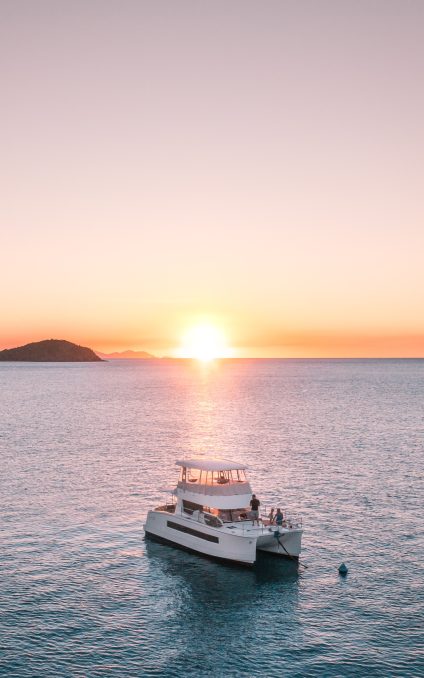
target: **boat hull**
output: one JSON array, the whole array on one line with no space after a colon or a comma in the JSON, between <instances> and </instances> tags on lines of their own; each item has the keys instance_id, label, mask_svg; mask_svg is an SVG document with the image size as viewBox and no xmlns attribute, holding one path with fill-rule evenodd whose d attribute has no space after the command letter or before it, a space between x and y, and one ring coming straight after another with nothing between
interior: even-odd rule
<instances>
[{"instance_id":1,"label":"boat hull","mask_svg":"<svg viewBox=\"0 0 424 678\"><path fill-rule=\"evenodd\" d=\"M301 540L303 531L300 529L296 529L280 529L277 537L274 530L266 535L260 536L257 539L257 549L278 555L293 558L299 558L301 551Z\"/></svg>"},{"instance_id":2,"label":"boat hull","mask_svg":"<svg viewBox=\"0 0 424 678\"><path fill-rule=\"evenodd\" d=\"M216 558L251 565L256 561L256 538L249 535L237 535L226 532L225 526L218 528L209 527L179 515L158 511L149 511L144 529L147 535L192 551Z\"/></svg>"},{"instance_id":3,"label":"boat hull","mask_svg":"<svg viewBox=\"0 0 424 678\"><path fill-rule=\"evenodd\" d=\"M216 556L201 552L199 550L191 548L162 537L156 535L145 530L145 538L156 543L187 552L203 558L235 566L233 567L242 567L249 568L253 567L255 563L246 562L230 559L220 556Z\"/></svg>"}]
</instances>

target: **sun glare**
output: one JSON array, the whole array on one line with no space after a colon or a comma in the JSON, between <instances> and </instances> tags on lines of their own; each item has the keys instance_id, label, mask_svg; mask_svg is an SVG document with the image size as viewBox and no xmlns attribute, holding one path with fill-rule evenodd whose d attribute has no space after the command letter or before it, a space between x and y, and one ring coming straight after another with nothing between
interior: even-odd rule
<instances>
[{"instance_id":1,"label":"sun glare","mask_svg":"<svg viewBox=\"0 0 424 678\"><path fill-rule=\"evenodd\" d=\"M204 324L193 327L187 331L183 338L181 350L179 352L179 357L196 359L200 361L207 362L220 358L226 358L231 357L232 351L228 348L225 337L222 331L216 327L211 325Z\"/></svg>"}]
</instances>

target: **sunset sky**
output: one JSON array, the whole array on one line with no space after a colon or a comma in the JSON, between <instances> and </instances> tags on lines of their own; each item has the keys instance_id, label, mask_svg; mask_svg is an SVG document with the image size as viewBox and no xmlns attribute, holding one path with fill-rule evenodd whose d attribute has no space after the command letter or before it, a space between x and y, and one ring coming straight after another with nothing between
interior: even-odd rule
<instances>
[{"instance_id":1,"label":"sunset sky","mask_svg":"<svg viewBox=\"0 0 424 678\"><path fill-rule=\"evenodd\" d=\"M203 322L219 329L238 357L424 356L424 2L420 0L207 0L2 0L0 7L0 72L2 97L0 173L2 196L0 203L0 349L51 337L68 339L104 351L138 349L175 356L186 332Z\"/></svg>"}]
</instances>

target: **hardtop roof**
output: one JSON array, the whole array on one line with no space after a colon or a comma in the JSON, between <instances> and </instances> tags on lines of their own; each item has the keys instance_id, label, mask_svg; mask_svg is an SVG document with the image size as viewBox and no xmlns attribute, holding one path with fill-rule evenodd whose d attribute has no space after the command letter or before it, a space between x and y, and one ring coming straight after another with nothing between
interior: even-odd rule
<instances>
[{"instance_id":1,"label":"hardtop roof","mask_svg":"<svg viewBox=\"0 0 424 678\"><path fill-rule=\"evenodd\" d=\"M176 465L187 468L190 468L207 471L219 471L242 470L249 468L244 464L226 459L219 459L193 458L191 459L182 459L176 461Z\"/></svg>"}]
</instances>

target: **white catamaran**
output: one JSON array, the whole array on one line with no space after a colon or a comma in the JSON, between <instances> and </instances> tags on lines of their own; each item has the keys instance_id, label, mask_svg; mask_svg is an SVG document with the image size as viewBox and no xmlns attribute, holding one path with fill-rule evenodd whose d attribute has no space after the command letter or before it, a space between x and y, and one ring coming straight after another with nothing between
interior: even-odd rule
<instances>
[{"instance_id":1,"label":"white catamaran","mask_svg":"<svg viewBox=\"0 0 424 678\"><path fill-rule=\"evenodd\" d=\"M298 558L301 550L302 525L300 519L289 519L286 513L280 526L263 517L254 525L250 510L250 502L252 498L252 490L246 475L246 465L222 459L202 459L180 459L175 463L181 468L179 480L176 488L173 492L173 501L149 511L144 529L147 535L206 555L250 565L256 561L257 549L292 558Z\"/></svg>"}]
</instances>

